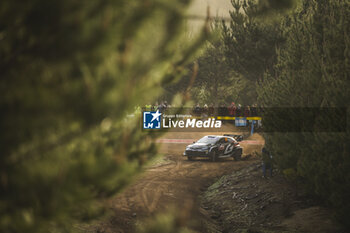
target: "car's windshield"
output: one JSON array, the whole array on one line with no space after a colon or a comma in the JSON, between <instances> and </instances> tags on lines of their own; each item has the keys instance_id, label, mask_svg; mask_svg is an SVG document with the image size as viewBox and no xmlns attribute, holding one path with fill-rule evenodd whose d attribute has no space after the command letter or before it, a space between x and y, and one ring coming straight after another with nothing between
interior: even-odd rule
<instances>
[{"instance_id":1,"label":"car's windshield","mask_svg":"<svg viewBox=\"0 0 350 233\"><path fill-rule=\"evenodd\" d=\"M210 136L206 136L202 138L197 141L197 143L204 143L211 144L215 143L218 139L217 137Z\"/></svg>"}]
</instances>

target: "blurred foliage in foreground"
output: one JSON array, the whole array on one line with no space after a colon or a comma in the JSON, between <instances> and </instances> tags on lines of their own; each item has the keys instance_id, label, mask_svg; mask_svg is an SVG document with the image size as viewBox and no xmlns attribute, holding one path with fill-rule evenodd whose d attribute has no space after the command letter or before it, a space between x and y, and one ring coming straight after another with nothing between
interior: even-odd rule
<instances>
[{"instance_id":1,"label":"blurred foliage in foreground","mask_svg":"<svg viewBox=\"0 0 350 233\"><path fill-rule=\"evenodd\" d=\"M193 233L195 232L187 228L188 223L188 219L190 218L188 209L183 210L173 209L174 210L169 210L164 213L160 213L153 217L145 220L139 224L136 230L137 233Z\"/></svg>"},{"instance_id":2,"label":"blurred foliage in foreground","mask_svg":"<svg viewBox=\"0 0 350 233\"><path fill-rule=\"evenodd\" d=\"M202 42L206 30L190 45L182 43L182 15L189 1L151 0L147 1L109 0L80 2L68 0L58 0L50 1L38 0L22 3L6 0L0 2L0 93L0 142L0 230L6 232L46 232L50 229L56 231L72 231L71 227L74 222L86 221L102 214L104 210L99 201L118 192L129 182L131 175L138 171L143 163L156 153L151 135L140 131L139 117L127 118L125 113L132 112L137 104L143 105L153 100L161 91L161 84L169 82L182 73L182 67L190 58Z\"/></svg>"}]
</instances>

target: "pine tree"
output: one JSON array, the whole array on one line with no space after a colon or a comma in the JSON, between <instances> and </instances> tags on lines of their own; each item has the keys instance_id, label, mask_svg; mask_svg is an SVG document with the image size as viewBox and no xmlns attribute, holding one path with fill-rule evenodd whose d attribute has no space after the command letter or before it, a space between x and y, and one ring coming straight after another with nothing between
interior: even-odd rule
<instances>
[{"instance_id":1,"label":"pine tree","mask_svg":"<svg viewBox=\"0 0 350 233\"><path fill-rule=\"evenodd\" d=\"M282 36L278 22L271 22L265 21L255 15L259 12L257 2L246 0L245 1L233 0L232 3L233 7L233 11L230 12L231 18L230 26L223 22L223 38L225 45L225 53L230 65L233 70L241 75L246 79L255 82L258 80L262 81L264 72L273 70L273 66L276 60L276 47L278 48L284 39Z\"/></svg>"},{"instance_id":2,"label":"pine tree","mask_svg":"<svg viewBox=\"0 0 350 233\"><path fill-rule=\"evenodd\" d=\"M243 78L232 69L225 53L225 46L222 39L222 27L221 22L217 19L211 24L211 37L207 39L206 43L197 59L185 68L185 74L179 82L171 83L163 87L165 88L167 98L171 97L179 93L184 93L188 91L188 87L191 86L190 91L190 95L193 101L202 105L206 104L208 105L212 104L217 107L222 103L230 103L233 101L237 101L241 103L252 103L256 99L255 92L251 90L252 85L254 91L254 84L255 83ZM193 77L193 73L196 73L195 77Z\"/></svg>"},{"instance_id":3,"label":"pine tree","mask_svg":"<svg viewBox=\"0 0 350 233\"><path fill-rule=\"evenodd\" d=\"M236 87L243 87L245 83L238 76L230 67L226 59L224 52L224 47L221 41L212 41L207 44L206 52L198 58L197 62L199 67L192 94L194 99L195 99L203 104L212 104L217 107L218 107L220 103L228 103L233 100L237 100L239 96L239 89Z\"/></svg>"},{"instance_id":4,"label":"pine tree","mask_svg":"<svg viewBox=\"0 0 350 233\"><path fill-rule=\"evenodd\" d=\"M265 106L292 107L342 107L349 108L349 56L349 39L350 5L348 1L337 1L320 0L316 1L304 1L299 9L284 21L283 28L286 39L285 45L278 52L277 62L272 73L267 74L262 86L258 89L259 101ZM275 154L276 160L281 169L294 169L307 185L308 189L336 209L338 219L345 224L349 224L346 220L346 214L350 209L348 202L350 171L349 144L349 118L345 124L340 126L343 132L336 133L314 132L289 134L271 134L266 136L266 142ZM302 115L306 121L299 121L302 130L308 127L306 123L308 118L315 120L314 125L315 129L344 123L344 119L339 118L340 114L331 111L328 115L311 115L301 114L300 110L289 108L286 114L292 118L296 119ZM273 128L290 122L272 115L263 124ZM330 123L329 119L337 119Z\"/></svg>"}]
</instances>

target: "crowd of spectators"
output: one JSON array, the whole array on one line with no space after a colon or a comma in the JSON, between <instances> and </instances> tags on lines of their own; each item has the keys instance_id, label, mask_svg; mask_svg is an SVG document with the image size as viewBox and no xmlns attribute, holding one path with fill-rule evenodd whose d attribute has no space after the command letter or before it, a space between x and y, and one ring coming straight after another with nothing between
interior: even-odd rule
<instances>
[{"instance_id":1,"label":"crowd of spectators","mask_svg":"<svg viewBox=\"0 0 350 233\"><path fill-rule=\"evenodd\" d=\"M213 104L208 105L204 103L203 107L198 104L193 107L193 111L194 115L201 116L199 115L216 116L214 115L221 116L242 117L251 117L258 116L258 112L257 105L255 104L251 106L247 105L248 106L242 106L241 104L237 104L237 106L233 101L230 105L220 104L218 108L216 109L215 109Z\"/></svg>"},{"instance_id":2,"label":"crowd of spectators","mask_svg":"<svg viewBox=\"0 0 350 233\"><path fill-rule=\"evenodd\" d=\"M157 102L153 105L149 104L145 105L144 109L147 111L155 111L159 110L161 112L169 108L174 107L172 106L166 101L163 101L159 103Z\"/></svg>"},{"instance_id":3,"label":"crowd of spectators","mask_svg":"<svg viewBox=\"0 0 350 233\"><path fill-rule=\"evenodd\" d=\"M221 104L216 109L212 103L210 105L206 104L202 105L202 106L198 103L190 109L188 109L189 113L195 116L204 118L207 117L219 117L217 116L226 117L259 117L259 109L256 104L243 106L240 103L236 104L233 102L230 104ZM145 105L143 109L146 111L155 111L159 110L159 111L164 113L167 109L169 110L176 106L172 106L166 101L161 101L160 103L158 102L152 105L150 104ZM250 119L251 120L247 120L247 126L254 121ZM261 120L255 121L259 127L261 122ZM222 119L225 121L230 121L230 119ZM139 111L142 109L140 107Z\"/></svg>"},{"instance_id":4,"label":"crowd of spectators","mask_svg":"<svg viewBox=\"0 0 350 233\"><path fill-rule=\"evenodd\" d=\"M220 104L218 108L214 108L214 104L207 105L209 104L200 105L198 102L191 110L191 113L196 116L214 116L249 117L253 117L258 116L258 108L256 104L251 105L253 106L245 105L247 106L242 106L240 103L236 104L233 102L230 104L226 105L222 103L223 104ZM155 111L159 110L160 112L164 112L165 110L175 106L171 106L167 101L163 101L161 102L156 102L154 105L148 104L144 106L144 110L149 111Z\"/></svg>"}]
</instances>

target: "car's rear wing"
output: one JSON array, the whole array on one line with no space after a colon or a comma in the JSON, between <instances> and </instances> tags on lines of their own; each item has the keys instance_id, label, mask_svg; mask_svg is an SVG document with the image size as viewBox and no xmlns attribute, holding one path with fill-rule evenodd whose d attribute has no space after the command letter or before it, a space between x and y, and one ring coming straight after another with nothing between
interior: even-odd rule
<instances>
[{"instance_id":1,"label":"car's rear wing","mask_svg":"<svg viewBox=\"0 0 350 233\"><path fill-rule=\"evenodd\" d=\"M242 141L243 139L243 135L229 134L224 134L224 136L227 136L232 137L237 141Z\"/></svg>"}]
</instances>

